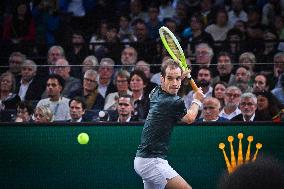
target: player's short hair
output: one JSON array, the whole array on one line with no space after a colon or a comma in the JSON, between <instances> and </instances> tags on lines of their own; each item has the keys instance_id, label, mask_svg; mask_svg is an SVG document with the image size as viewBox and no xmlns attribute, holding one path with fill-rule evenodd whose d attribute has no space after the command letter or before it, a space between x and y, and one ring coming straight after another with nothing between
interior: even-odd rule
<instances>
[{"instance_id":1,"label":"player's short hair","mask_svg":"<svg viewBox=\"0 0 284 189\"><path fill-rule=\"evenodd\" d=\"M164 61L161 66L161 73L162 77L165 77L166 73L166 69L169 67L173 69L178 68L180 68L182 72L182 69L179 64L179 63L172 59L168 59Z\"/></svg>"}]
</instances>

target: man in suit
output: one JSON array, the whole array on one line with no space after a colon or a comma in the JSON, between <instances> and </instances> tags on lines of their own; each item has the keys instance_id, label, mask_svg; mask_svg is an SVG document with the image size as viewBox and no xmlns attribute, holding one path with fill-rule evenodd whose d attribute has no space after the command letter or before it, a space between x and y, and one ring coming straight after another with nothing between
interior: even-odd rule
<instances>
[{"instance_id":1,"label":"man in suit","mask_svg":"<svg viewBox=\"0 0 284 189\"><path fill-rule=\"evenodd\" d=\"M250 93L243 93L241 96L239 107L241 111L241 114L238 115L231 119L233 121L242 121L246 122L255 121L264 121L264 119L260 116L258 115L256 111L257 109L257 98L254 94Z\"/></svg>"},{"instance_id":2,"label":"man in suit","mask_svg":"<svg viewBox=\"0 0 284 189\"><path fill-rule=\"evenodd\" d=\"M138 121L138 117L133 115L134 111L134 101L131 95L126 94L119 96L118 101L118 103L117 112L119 117L112 121L122 122L125 122Z\"/></svg>"},{"instance_id":3,"label":"man in suit","mask_svg":"<svg viewBox=\"0 0 284 189\"><path fill-rule=\"evenodd\" d=\"M208 97L204 99L203 104L203 108L202 112L203 118L198 119L197 122L203 122L220 121L227 121L228 119L219 116L219 115L221 107L220 101L216 98L212 97Z\"/></svg>"},{"instance_id":4,"label":"man in suit","mask_svg":"<svg viewBox=\"0 0 284 189\"><path fill-rule=\"evenodd\" d=\"M80 97L73 97L69 102L70 114L71 118L70 122L83 122L87 121L85 117L84 116L86 107L86 103L84 99Z\"/></svg>"},{"instance_id":5,"label":"man in suit","mask_svg":"<svg viewBox=\"0 0 284 189\"><path fill-rule=\"evenodd\" d=\"M37 66L35 62L27 59L24 62L21 66L21 77L20 82L17 83L16 87L16 91L19 96L20 96L22 102L23 101L37 101L41 99L41 95L45 89L45 85L42 83L46 81L40 81L39 78L35 75L37 75Z\"/></svg>"}]
</instances>

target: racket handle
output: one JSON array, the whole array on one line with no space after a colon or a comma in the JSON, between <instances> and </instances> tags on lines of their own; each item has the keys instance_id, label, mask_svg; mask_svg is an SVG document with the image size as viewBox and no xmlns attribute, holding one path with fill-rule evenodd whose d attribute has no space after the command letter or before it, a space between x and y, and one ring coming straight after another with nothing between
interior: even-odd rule
<instances>
[{"instance_id":1,"label":"racket handle","mask_svg":"<svg viewBox=\"0 0 284 189\"><path fill-rule=\"evenodd\" d=\"M190 73L188 73L187 76L188 80L189 78L189 83L194 91L197 92L198 90L198 88L195 82L192 78Z\"/></svg>"},{"instance_id":2,"label":"racket handle","mask_svg":"<svg viewBox=\"0 0 284 189\"><path fill-rule=\"evenodd\" d=\"M192 88L195 92L198 91L198 88L196 84L192 78L191 78L189 82Z\"/></svg>"}]
</instances>

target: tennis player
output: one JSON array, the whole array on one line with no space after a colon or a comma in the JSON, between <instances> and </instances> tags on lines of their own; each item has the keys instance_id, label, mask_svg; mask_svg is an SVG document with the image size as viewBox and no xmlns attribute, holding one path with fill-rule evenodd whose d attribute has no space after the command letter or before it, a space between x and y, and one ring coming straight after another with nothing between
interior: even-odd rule
<instances>
[{"instance_id":1,"label":"tennis player","mask_svg":"<svg viewBox=\"0 0 284 189\"><path fill-rule=\"evenodd\" d=\"M194 99L189 109L186 110L183 99L177 95L178 91L180 88L182 79L185 74L176 62L169 58L168 60L164 61L161 68L161 86L155 88L150 94L150 109L142 131L141 142L138 148L134 162L134 168L138 175L142 177L144 185L144 189L155 189L174 188L191 189L191 187L168 163L166 156L168 150L170 137L174 126L180 120L187 123L192 123L195 119L204 97L202 90L200 88L194 95Z\"/></svg>"}]
</instances>

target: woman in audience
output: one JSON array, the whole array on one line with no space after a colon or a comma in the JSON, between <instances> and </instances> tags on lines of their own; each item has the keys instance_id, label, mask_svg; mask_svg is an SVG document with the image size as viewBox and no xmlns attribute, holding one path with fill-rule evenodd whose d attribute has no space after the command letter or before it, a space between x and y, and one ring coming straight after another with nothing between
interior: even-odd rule
<instances>
[{"instance_id":1,"label":"woman in audience","mask_svg":"<svg viewBox=\"0 0 284 189\"><path fill-rule=\"evenodd\" d=\"M17 107L17 115L15 121L16 122L31 122L32 120L33 109L31 104L30 103L26 101L23 101L19 103Z\"/></svg>"},{"instance_id":2,"label":"woman in audience","mask_svg":"<svg viewBox=\"0 0 284 189\"><path fill-rule=\"evenodd\" d=\"M13 15L5 17L3 29L3 39L7 41L9 41L15 44L23 43L28 42L34 42L35 40L35 33L36 35L35 28L35 24L33 19L31 15L28 10L29 10L29 7L24 2L18 4L15 11Z\"/></svg>"},{"instance_id":3,"label":"woman in audience","mask_svg":"<svg viewBox=\"0 0 284 189\"><path fill-rule=\"evenodd\" d=\"M147 83L147 79L143 71L139 70L134 70L130 75L130 88L132 92L132 96L134 100L134 115L138 115L139 119L144 120L146 119L149 109L149 100L148 96L145 95L144 88L146 87Z\"/></svg>"},{"instance_id":4,"label":"woman in audience","mask_svg":"<svg viewBox=\"0 0 284 189\"><path fill-rule=\"evenodd\" d=\"M35 108L35 112L33 118L34 116L34 121L37 123L44 123L53 122L53 114L49 108L45 106L39 106Z\"/></svg>"},{"instance_id":5,"label":"woman in audience","mask_svg":"<svg viewBox=\"0 0 284 189\"><path fill-rule=\"evenodd\" d=\"M132 93L129 89L129 83L128 83L130 76L129 72L125 70L119 70L116 74L114 80L114 84L116 85L117 91L118 92L114 92L107 95L105 99L104 110L116 110L117 108L117 101L119 96L129 94L127 95L132 95Z\"/></svg>"},{"instance_id":6,"label":"woman in audience","mask_svg":"<svg viewBox=\"0 0 284 189\"><path fill-rule=\"evenodd\" d=\"M227 87L227 84L225 82L221 81L218 82L213 85L212 96L213 97L217 98L220 102L221 107L220 107L222 110L225 104L224 101L225 94L225 91Z\"/></svg>"},{"instance_id":7,"label":"woman in audience","mask_svg":"<svg viewBox=\"0 0 284 189\"><path fill-rule=\"evenodd\" d=\"M14 92L16 83L14 75L10 72L6 72L0 75L0 102L1 110L14 109L18 108L17 107L17 104L21 101L20 97Z\"/></svg>"},{"instance_id":8,"label":"woman in audience","mask_svg":"<svg viewBox=\"0 0 284 189\"><path fill-rule=\"evenodd\" d=\"M283 106L284 105L280 104L276 97L269 91L266 91L262 92L258 92L256 93L257 99L257 107L258 111L262 116L266 118L267 121L280 122L280 113Z\"/></svg>"}]
</instances>

